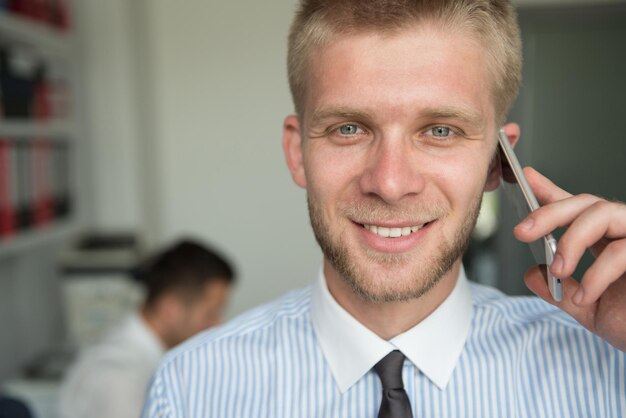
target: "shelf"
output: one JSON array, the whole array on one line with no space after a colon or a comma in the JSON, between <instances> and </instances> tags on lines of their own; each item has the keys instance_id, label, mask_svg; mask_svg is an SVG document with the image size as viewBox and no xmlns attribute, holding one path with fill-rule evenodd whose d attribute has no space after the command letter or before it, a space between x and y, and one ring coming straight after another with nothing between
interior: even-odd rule
<instances>
[{"instance_id":1,"label":"shelf","mask_svg":"<svg viewBox=\"0 0 626 418\"><path fill-rule=\"evenodd\" d=\"M46 244L58 242L65 238L69 238L72 234L77 233L78 229L75 222L69 221L59 221L34 229L21 232L15 237L7 239L0 239L0 259L9 256L19 254Z\"/></svg>"},{"instance_id":2,"label":"shelf","mask_svg":"<svg viewBox=\"0 0 626 418\"><path fill-rule=\"evenodd\" d=\"M0 12L0 38L7 38L13 42L28 45L42 53L49 56L67 56L70 52L72 42L70 36L51 27L48 27L43 24L28 20L20 17L16 17L5 12Z\"/></svg>"},{"instance_id":3,"label":"shelf","mask_svg":"<svg viewBox=\"0 0 626 418\"><path fill-rule=\"evenodd\" d=\"M75 125L69 121L65 120L56 120L54 121L45 122L17 121L0 121L0 137L17 138L31 138L69 136L73 136L76 129Z\"/></svg>"},{"instance_id":4,"label":"shelf","mask_svg":"<svg viewBox=\"0 0 626 418\"><path fill-rule=\"evenodd\" d=\"M14 194L26 196L32 202L46 193L53 195L60 180L68 180L65 184L69 189L63 191L74 197L78 194L69 178L76 172L74 157L68 154L76 149L74 142L78 137L82 138L74 109L71 105L75 94L73 72L76 68L77 38L71 29L66 31L26 17L0 10L0 45L7 50L17 76L32 84L40 81L35 71L43 71L43 81L49 84L45 102L35 102L35 91L24 88L4 97L5 100L14 100L13 104L21 112L13 111L9 115L26 113L21 109L31 102L41 105L37 114L49 114L47 118L34 119L5 117L0 119L0 138L8 140L10 154L10 165L0 168L9 169L9 177ZM0 259L7 257L17 257L37 248L49 248L62 242L78 231L77 213L73 211L60 219L53 219L47 224L19 231L10 238L0 237ZM36 148L22 145L38 139L54 142L48 153L38 152ZM68 147L57 147L56 142L61 144L70 143ZM35 177L39 183L39 187L33 187Z\"/></svg>"}]
</instances>

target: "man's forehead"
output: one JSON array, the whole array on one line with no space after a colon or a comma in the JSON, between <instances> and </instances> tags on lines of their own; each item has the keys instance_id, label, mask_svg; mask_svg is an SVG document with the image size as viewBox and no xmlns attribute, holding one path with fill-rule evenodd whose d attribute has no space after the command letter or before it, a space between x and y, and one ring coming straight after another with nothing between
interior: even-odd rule
<instances>
[{"instance_id":1,"label":"man's forehead","mask_svg":"<svg viewBox=\"0 0 626 418\"><path fill-rule=\"evenodd\" d=\"M315 58L328 49L330 45L339 43L354 42L364 38L373 38L381 40L380 45L384 46L385 44L392 43L394 39L402 38L408 35L417 35L429 38L434 41L449 38L462 39L467 42L471 42L483 48L487 51L491 49L484 42L482 36L473 29L464 27L454 26L449 22L441 21L434 19L426 18L421 20L385 27L372 27L356 28L341 30L330 30L314 44L311 44L308 54L310 59L307 65L315 67Z\"/></svg>"},{"instance_id":2,"label":"man's forehead","mask_svg":"<svg viewBox=\"0 0 626 418\"><path fill-rule=\"evenodd\" d=\"M315 48L310 58L304 116L308 123L315 123L331 117L339 117L359 119L371 119L374 114L380 112L381 108L368 108L365 102L377 91L384 92L394 91L393 101L386 110L392 112L392 105L398 105L396 112L409 112L411 117L421 117L435 119L455 119L482 129L487 124L491 111L484 103L477 105L485 100L492 102L490 79L485 61L485 50L476 39L460 34L445 34L438 38L434 34L442 31L425 32L420 27L391 33L364 32L341 34L334 39L328 41L325 48ZM454 65L457 71L445 80L445 75ZM417 94L420 103L413 102ZM470 61L477 64L470 69ZM433 66L435 60L441 60ZM342 80L338 85L336 79ZM341 100L342 94L346 100Z\"/></svg>"}]
</instances>

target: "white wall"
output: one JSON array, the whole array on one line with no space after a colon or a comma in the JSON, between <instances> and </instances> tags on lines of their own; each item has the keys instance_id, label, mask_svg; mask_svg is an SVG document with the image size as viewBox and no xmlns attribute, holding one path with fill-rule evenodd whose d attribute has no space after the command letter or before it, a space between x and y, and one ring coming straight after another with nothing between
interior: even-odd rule
<instances>
[{"instance_id":1,"label":"white wall","mask_svg":"<svg viewBox=\"0 0 626 418\"><path fill-rule=\"evenodd\" d=\"M79 42L83 80L85 93L81 97L86 108L82 113L86 115L85 126L88 132L87 151L91 174L91 189L83 192L89 196L88 215L91 224L97 228L112 228L116 229L133 228L141 223L140 174L138 160L138 116L134 61L135 47L129 3L125 0L110 0L104 1L88 0L75 2L76 13L81 35Z\"/></svg>"},{"instance_id":2,"label":"white wall","mask_svg":"<svg viewBox=\"0 0 626 418\"><path fill-rule=\"evenodd\" d=\"M304 192L293 184L284 163L281 147L281 121L292 109L286 78L286 43L288 27L294 12L294 0L220 2L200 0L182 3L163 0L145 0L137 10L144 32L141 43L142 108L148 110L141 125L145 128L143 142L148 207L145 214L149 220L148 230L156 243L165 242L182 234L192 234L207 240L224 250L237 264L240 281L230 310L236 313L310 282L317 273L321 258L308 224Z\"/></svg>"}]
</instances>

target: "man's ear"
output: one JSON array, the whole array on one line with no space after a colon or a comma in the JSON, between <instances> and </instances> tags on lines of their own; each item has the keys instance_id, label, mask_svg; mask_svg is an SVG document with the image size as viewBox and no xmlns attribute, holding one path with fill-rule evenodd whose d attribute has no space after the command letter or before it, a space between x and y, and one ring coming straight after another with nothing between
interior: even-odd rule
<instances>
[{"instance_id":1,"label":"man's ear","mask_svg":"<svg viewBox=\"0 0 626 418\"><path fill-rule=\"evenodd\" d=\"M303 163L302 138L300 122L297 116L293 115L289 115L285 119L283 126L283 139L282 144L285 157L289 170L295 183L302 188L306 188L306 178Z\"/></svg>"},{"instance_id":2,"label":"man's ear","mask_svg":"<svg viewBox=\"0 0 626 418\"><path fill-rule=\"evenodd\" d=\"M490 166L488 175L487 180L485 186L485 191L491 191L496 190L500 183L501 169L499 156L499 152L497 152L493 159ZM514 148L520 137L520 127L515 123L510 123L502 127L512 147Z\"/></svg>"}]
</instances>

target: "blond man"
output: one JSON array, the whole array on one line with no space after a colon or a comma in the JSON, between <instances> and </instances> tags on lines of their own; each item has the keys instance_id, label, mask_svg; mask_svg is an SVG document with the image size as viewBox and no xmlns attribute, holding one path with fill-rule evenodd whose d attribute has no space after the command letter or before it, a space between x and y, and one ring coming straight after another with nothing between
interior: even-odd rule
<instances>
[{"instance_id":1,"label":"blond man","mask_svg":"<svg viewBox=\"0 0 626 418\"><path fill-rule=\"evenodd\" d=\"M519 138L519 126L503 122L519 87L521 60L519 33L512 4L504 0L303 0L289 38L289 77L296 113L284 119L283 149L294 183L306 189L312 228L325 257L319 278L309 287L247 313L220 329L175 350L162 364L154 379L144 417L497 417L623 416L626 412L626 320L626 206L589 195L571 196L535 171L526 171L532 186L544 206L514 230L521 241L533 241L561 225L571 225L562 238L552 272L565 282L564 301L557 304L551 299L539 268L532 269L525 278L530 288L553 305L536 298L510 298L493 289L468 283L460 262L479 210L482 192L497 188L500 172L494 160L497 130L502 126L512 144ZM598 258L579 284L570 278L585 246L593 246Z\"/></svg>"}]
</instances>

